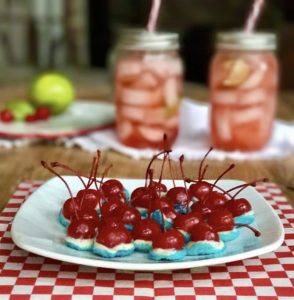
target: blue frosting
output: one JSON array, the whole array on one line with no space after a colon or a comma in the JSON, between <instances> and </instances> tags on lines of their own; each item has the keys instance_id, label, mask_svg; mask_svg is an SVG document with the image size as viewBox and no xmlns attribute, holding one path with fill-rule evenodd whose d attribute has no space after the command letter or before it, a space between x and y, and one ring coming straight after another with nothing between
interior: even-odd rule
<instances>
[{"instance_id":1,"label":"blue frosting","mask_svg":"<svg viewBox=\"0 0 294 300\"><path fill-rule=\"evenodd\" d=\"M218 234L220 239L224 242L232 241L233 240L237 238L240 234L238 230L236 229L234 229L228 233L224 233L220 232Z\"/></svg>"},{"instance_id":2,"label":"blue frosting","mask_svg":"<svg viewBox=\"0 0 294 300\"><path fill-rule=\"evenodd\" d=\"M140 213L142 219L146 219L148 216L148 210L144 208L140 208L140 211L138 208L138 210Z\"/></svg>"},{"instance_id":3,"label":"blue frosting","mask_svg":"<svg viewBox=\"0 0 294 300\"><path fill-rule=\"evenodd\" d=\"M129 231L131 231L129 232L133 231L133 225L131 224L124 224L125 228Z\"/></svg>"},{"instance_id":4,"label":"blue frosting","mask_svg":"<svg viewBox=\"0 0 294 300\"><path fill-rule=\"evenodd\" d=\"M86 251L91 250L93 245L92 244L88 247L81 247L78 243L74 244L76 243L66 241L65 243L66 245L67 246L76 250L82 251Z\"/></svg>"},{"instance_id":5,"label":"blue frosting","mask_svg":"<svg viewBox=\"0 0 294 300\"><path fill-rule=\"evenodd\" d=\"M67 228L70 222L70 221L63 216L62 209L61 209L58 216L58 220L60 224Z\"/></svg>"},{"instance_id":6,"label":"blue frosting","mask_svg":"<svg viewBox=\"0 0 294 300\"><path fill-rule=\"evenodd\" d=\"M219 253L223 251L225 247L223 247L219 249L207 242L199 242L195 243L191 242L187 245L187 255L192 256L203 255Z\"/></svg>"},{"instance_id":7,"label":"blue frosting","mask_svg":"<svg viewBox=\"0 0 294 300\"><path fill-rule=\"evenodd\" d=\"M180 231L181 234L183 235L185 243L188 243L190 240L190 234L188 232L182 231L184 232Z\"/></svg>"},{"instance_id":8,"label":"blue frosting","mask_svg":"<svg viewBox=\"0 0 294 300\"><path fill-rule=\"evenodd\" d=\"M152 244L148 244L140 242L136 242L134 244L135 246L135 250L139 252L145 252L145 253L149 252L152 248Z\"/></svg>"},{"instance_id":9,"label":"blue frosting","mask_svg":"<svg viewBox=\"0 0 294 300\"><path fill-rule=\"evenodd\" d=\"M163 260L174 261L178 261L183 260L187 253L185 248L181 250L176 250L178 251L171 253L173 254L160 254L153 251L155 250L151 250L149 254L150 259L158 261Z\"/></svg>"},{"instance_id":10,"label":"blue frosting","mask_svg":"<svg viewBox=\"0 0 294 300\"><path fill-rule=\"evenodd\" d=\"M162 225L162 215L160 211L161 210L157 210L155 211L151 214L151 218L155 220L158 224ZM164 218L164 227L167 229L171 229L173 225L173 223L172 223L166 219L165 215Z\"/></svg>"},{"instance_id":11,"label":"blue frosting","mask_svg":"<svg viewBox=\"0 0 294 300\"><path fill-rule=\"evenodd\" d=\"M130 193L129 192L125 187L124 190L126 198L127 203L130 203Z\"/></svg>"},{"instance_id":12,"label":"blue frosting","mask_svg":"<svg viewBox=\"0 0 294 300\"><path fill-rule=\"evenodd\" d=\"M255 218L254 214L250 215L243 215L235 217L234 220L235 223L247 224L251 224L255 219Z\"/></svg>"},{"instance_id":13,"label":"blue frosting","mask_svg":"<svg viewBox=\"0 0 294 300\"><path fill-rule=\"evenodd\" d=\"M108 258L119 257L127 256L131 255L134 251L134 247L128 250L119 250L116 252L106 251L108 250L97 248L94 244L93 249L93 253L102 257Z\"/></svg>"}]
</instances>

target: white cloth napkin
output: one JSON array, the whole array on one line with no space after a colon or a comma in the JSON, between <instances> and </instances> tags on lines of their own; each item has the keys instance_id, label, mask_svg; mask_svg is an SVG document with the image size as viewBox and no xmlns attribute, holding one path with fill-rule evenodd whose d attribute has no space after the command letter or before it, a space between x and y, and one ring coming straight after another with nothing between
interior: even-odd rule
<instances>
[{"instance_id":1,"label":"white cloth napkin","mask_svg":"<svg viewBox=\"0 0 294 300\"><path fill-rule=\"evenodd\" d=\"M208 125L209 117L208 105L187 99L183 99L181 110L181 122L179 135L173 147L172 158L176 159L183 153L186 159L201 159L211 145L209 134L209 129ZM294 152L294 123L276 120L274 126L272 137L269 143L263 150L254 152L230 152L215 150L210 154L210 158L220 160L228 158L236 160L262 160L283 158ZM108 130L99 131L88 135L71 138L64 138L56 140L55 142L64 144L65 147L71 147L78 146L87 151L93 152L97 149L105 150L112 149L135 159L147 159L151 158L153 154L158 152L151 149L140 150L125 146L120 143L117 138L114 129L106 129ZM17 147L28 144L27 140L0 140L0 146L9 147Z\"/></svg>"}]
</instances>

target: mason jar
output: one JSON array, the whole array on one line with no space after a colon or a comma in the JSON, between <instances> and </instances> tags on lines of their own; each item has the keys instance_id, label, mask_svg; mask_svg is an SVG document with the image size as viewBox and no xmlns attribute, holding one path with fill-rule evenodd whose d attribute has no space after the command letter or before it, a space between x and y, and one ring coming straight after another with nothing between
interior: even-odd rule
<instances>
[{"instance_id":1,"label":"mason jar","mask_svg":"<svg viewBox=\"0 0 294 300\"><path fill-rule=\"evenodd\" d=\"M115 76L116 127L119 140L125 145L137 148L163 148L163 135L167 134L167 141L166 146L171 146L175 140L177 136L179 128L179 109L182 90L183 72L183 65L178 53L179 45L179 39L178 34L158 32L153 33L144 31L135 31L131 32L127 32L121 36L116 49Z\"/></svg>"},{"instance_id":2,"label":"mason jar","mask_svg":"<svg viewBox=\"0 0 294 300\"><path fill-rule=\"evenodd\" d=\"M230 151L236 150L243 151L252 151L262 149L268 142L271 136L277 101L279 74L278 62L275 53L277 45L275 34L254 32L253 33L237 32L222 32L217 35L216 44L216 52L212 60L210 68L209 89L209 96L211 104L210 121L212 143L217 148Z\"/></svg>"}]
</instances>

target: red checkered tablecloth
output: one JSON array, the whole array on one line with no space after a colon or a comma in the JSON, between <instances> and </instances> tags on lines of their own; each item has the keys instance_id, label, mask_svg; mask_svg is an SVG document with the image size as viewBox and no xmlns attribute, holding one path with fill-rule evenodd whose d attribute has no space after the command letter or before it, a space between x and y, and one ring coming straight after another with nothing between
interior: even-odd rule
<instances>
[{"instance_id":1,"label":"red checkered tablecloth","mask_svg":"<svg viewBox=\"0 0 294 300\"><path fill-rule=\"evenodd\" d=\"M237 299L245 300L258 299L263 300L294 299L294 259L293 255L294 245L294 211L280 191L274 184L263 184L256 187L270 203L279 215L285 228L285 240L283 244L276 252L249 259L234 262L223 265L192 269L158 272L138 272L103 269L76 265L34 255L18 248L12 241L10 232L11 222L21 204L42 182L26 182L20 184L4 210L0 215L0 299L24 299L60 299L65 300L69 299L130 300L148 300L152 299L165 300L191 300L199 299L208 300L221 299L228 300Z\"/></svg>"}]
</instances>

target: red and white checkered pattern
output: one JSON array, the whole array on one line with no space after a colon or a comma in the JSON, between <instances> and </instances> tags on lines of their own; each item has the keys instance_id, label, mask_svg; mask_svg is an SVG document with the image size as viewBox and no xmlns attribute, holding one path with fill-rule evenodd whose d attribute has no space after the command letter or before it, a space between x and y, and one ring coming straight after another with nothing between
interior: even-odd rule
<instances>
[{"instance_id":1,"label":"red and white checkered pattern","mask_svg":"<svg viewBox=\"0 0 294 300\"><path fill-rule=\"evenodd\" d=\"M262 184L257 187L278 213L284 225L286 235L284 243L276 252L253 258L217 266L192 269L160 272L139 272L112 270L75 265L38 256L20 249L13 244L10 232L11 222L21 204L42 182L26 182L20 184L4 210L0 215L0 299L24 299L60 299L64 300L71 299L83 300L87 299L112 300L148 300L152 299L165 300L193 300L197 299L210 300L219 299L230 300L234 299L243 300L258 299L262 300L289 299L294 297L294 259L293 255L294 245L294 211L280 191L274 184Z\"/></svg>"}]
</instances>

